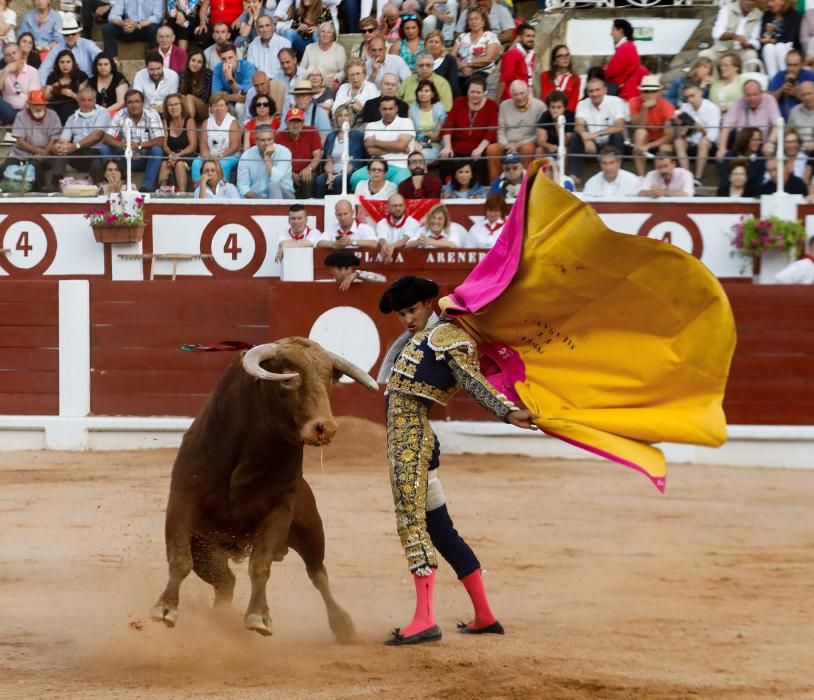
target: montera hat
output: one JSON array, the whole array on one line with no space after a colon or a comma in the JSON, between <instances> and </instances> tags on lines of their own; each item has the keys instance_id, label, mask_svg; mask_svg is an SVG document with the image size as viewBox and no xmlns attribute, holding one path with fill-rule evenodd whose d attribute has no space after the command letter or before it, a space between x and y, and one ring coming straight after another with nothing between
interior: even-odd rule
<instances>
[{"instance_id":1,"label":"montera hat","mask_svg":"<svg viewBox=\"0 0 814 700\"><path fill-rule=\"evenodd\" d=\"M439 293L439 288L437 284L429 279L413 276L403 276L397 280L385 291L380 300L379 305L380 311L385 314L407 308L419 302L437 297Z\"/></svg>"},{"instance_id":2,"label":"montera hat","mask_svg":"<svg viewBox=\"0 0 814 700\"><path fill-rule=\"evenodd\" d=\"M352 252L344 251L335 251L326 256L324 263L326 267L358 267L361 262L360 258Z\"/></svg>"}]
</instances>

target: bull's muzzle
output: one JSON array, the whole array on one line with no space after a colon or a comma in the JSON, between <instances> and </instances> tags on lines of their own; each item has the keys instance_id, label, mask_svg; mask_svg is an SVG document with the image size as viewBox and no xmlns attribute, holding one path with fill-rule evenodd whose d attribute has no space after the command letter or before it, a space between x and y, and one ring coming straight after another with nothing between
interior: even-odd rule
<instances>
[{"instance_id":1,"label":"bull's muzzle","mask_svg":"<svg viewBox=\"0 0 814 700\"><path fill-rule=\"evenodd\" d=\"M332 418L328 419L317 419L309 421L304 425L300 433L301 439L307 444L315 446L323 446L331 443L337 431L337 422Z\"/></svg>"}]
</instances>

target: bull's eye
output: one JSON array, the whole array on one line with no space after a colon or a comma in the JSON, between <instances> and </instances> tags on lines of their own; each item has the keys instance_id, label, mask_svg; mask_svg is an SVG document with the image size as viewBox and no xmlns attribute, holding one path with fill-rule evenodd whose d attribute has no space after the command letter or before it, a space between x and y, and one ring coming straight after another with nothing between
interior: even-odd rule
<instances>
[{"instance_id":1,"label":"bull's eye","mask_svg":"<svg viewBox=\"0 0 814 700\"><path fill-rule=\"evenodd\" d=\"M293 378L285 380L279 383L281 387L287 390L295 390L299 388L300 384L300 377L295 377Z\"/></svg>"}]
</instances>

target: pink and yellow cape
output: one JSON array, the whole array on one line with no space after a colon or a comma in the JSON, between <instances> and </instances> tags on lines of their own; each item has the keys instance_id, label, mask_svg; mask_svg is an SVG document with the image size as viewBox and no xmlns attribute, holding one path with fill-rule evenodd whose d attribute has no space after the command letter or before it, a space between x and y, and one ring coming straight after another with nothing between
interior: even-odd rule
<instances>
[{"instance_id":1,"label":"pink and yellow cape","mask_svg":"<svg viewBox=\"0 0 814 700\"><path fill-rule=\"evenodd\" d=\"M662 493L667 483L664 455L652 443L674 442L719 446L727 439L722 400L736 339L733 315L722 287L705 266L681 249L661 241L609 231L591 207L541 175L529 175L495 246L452 295L441 300L441 306L479 340L487 376L499 390L522 401L539 419L535 422L547 434L645 473Z\"/></svg>"}]
</instances>

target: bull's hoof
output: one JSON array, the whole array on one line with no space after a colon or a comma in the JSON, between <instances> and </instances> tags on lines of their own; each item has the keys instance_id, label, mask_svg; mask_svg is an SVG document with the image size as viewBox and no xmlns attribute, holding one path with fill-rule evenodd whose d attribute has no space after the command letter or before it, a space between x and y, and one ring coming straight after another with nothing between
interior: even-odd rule
<instances>
[{"instance_id":1,"label":"bull's hoof","mask_svg":"<svg viewBox=\"0 0 814 700\"><path fill-rule=\"evenodd\" d=\"M172 608L166 605L159 603L151 609L151 619L155 621L162 622L166 627L171 628L175 627L178 615L178 611L177 608Z\"/></svg>"},{"instance_id":2,"label":"bull's hoof","mask_svg":"<svg viewBox=\"0 0 814 700\"><path fill-rule=\"evenodd\" d=\"M350 616L347 612L341 610L329 616L329 625L338 643L343 644L354 644L357 640L355 627Z\"/></svg>"},{"instance_id":3,"label":"bull's hoof","mask_svg":"<svg viewBox=\"0 0 814 700\"><path fill-rule=\"evenodd\" d=\"M254 631L263 636L271 636L272 632L269 618L267 615L251 614L247 614L244 621L245 627L250 630Z\"/></svg>"}]
</instances>

